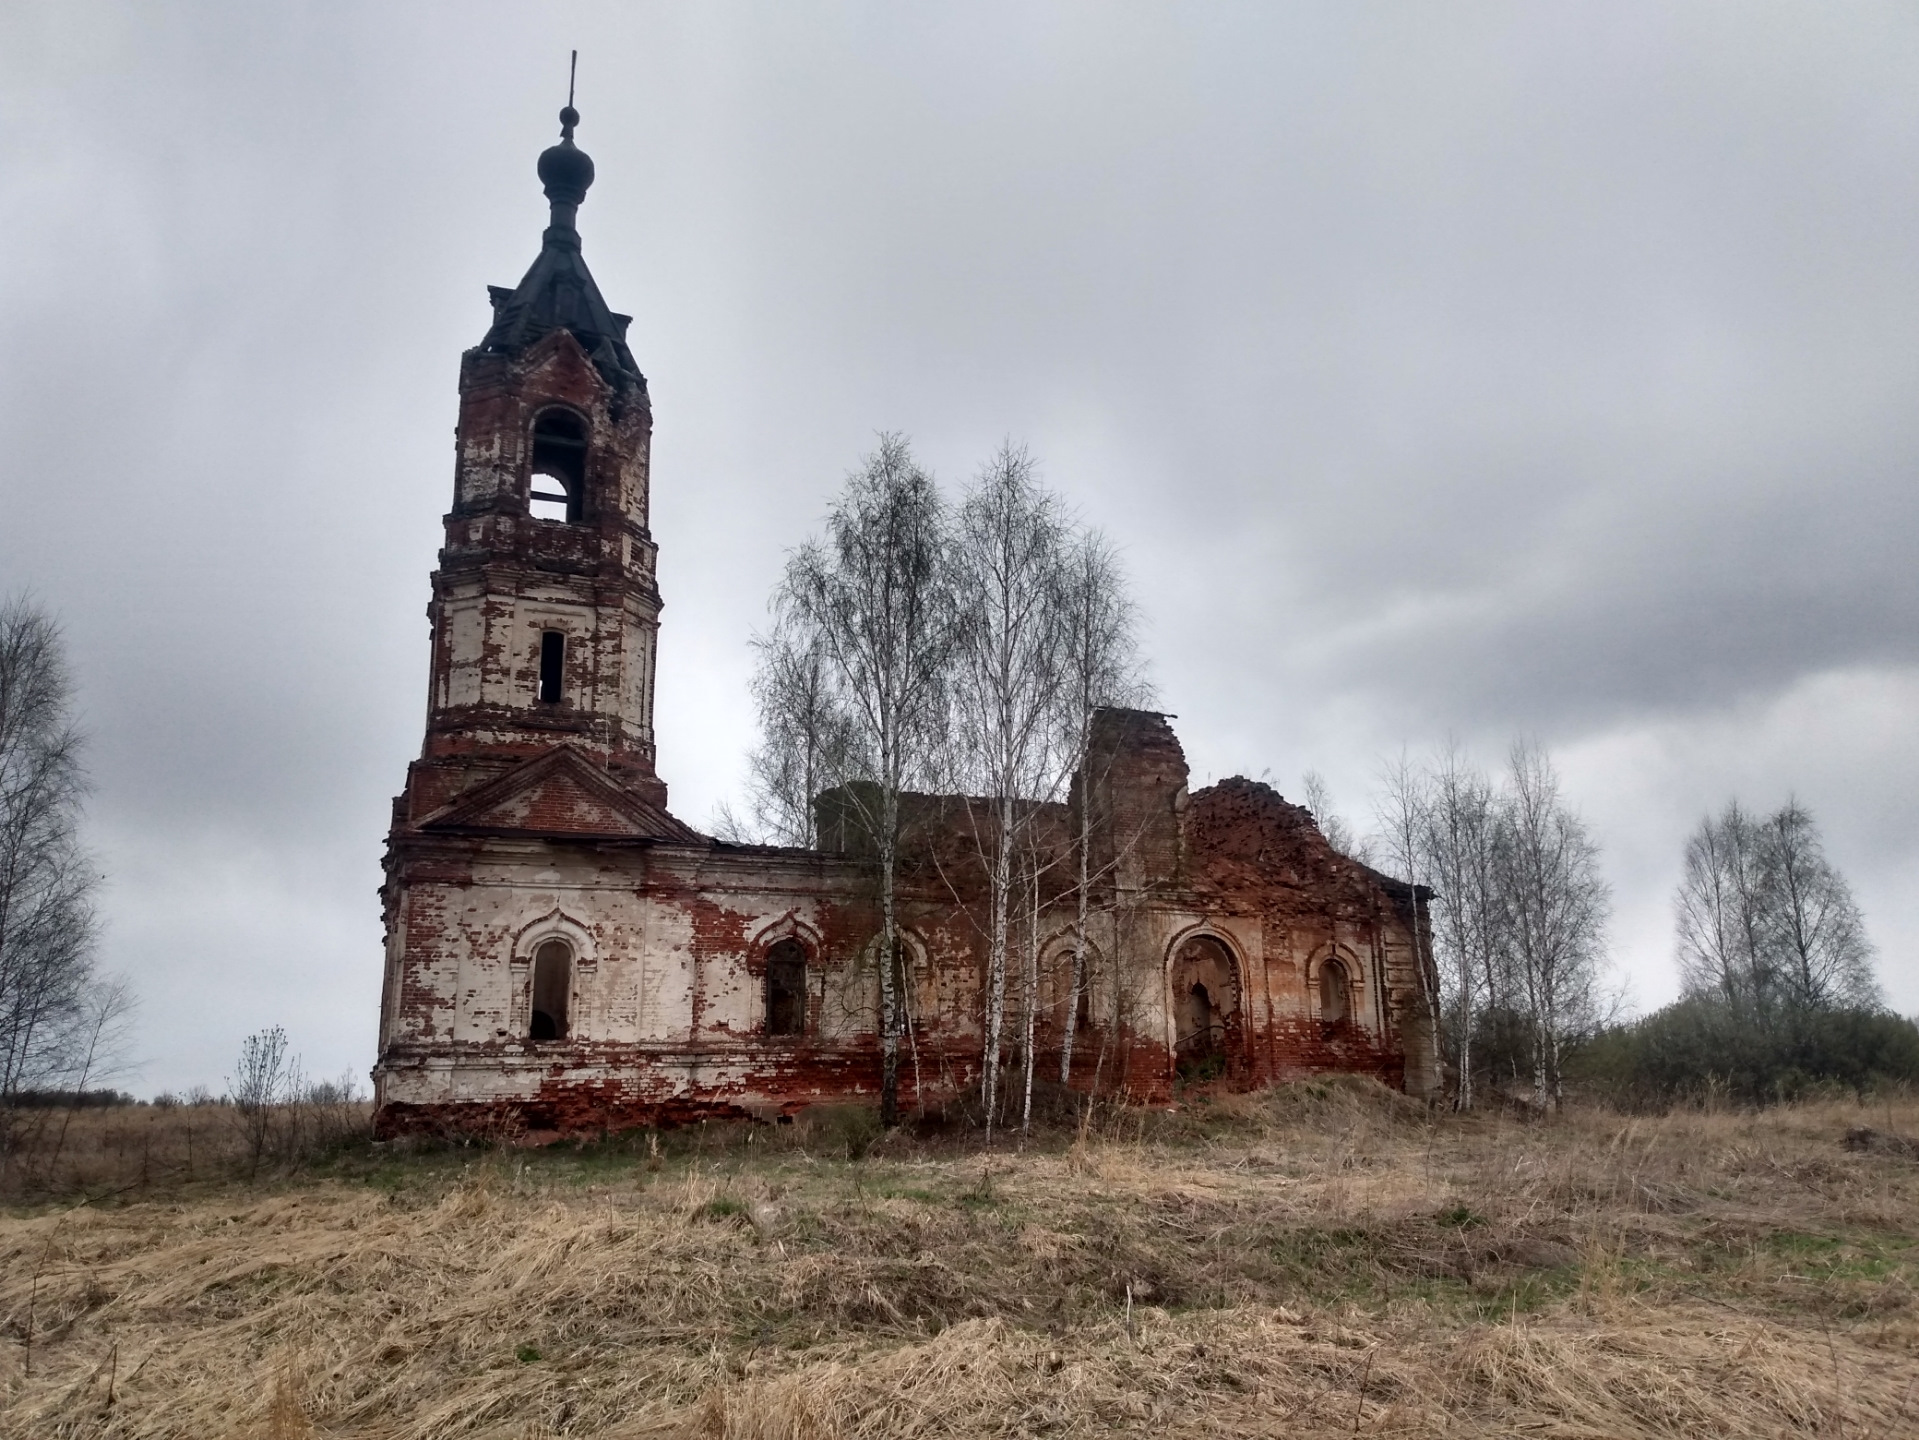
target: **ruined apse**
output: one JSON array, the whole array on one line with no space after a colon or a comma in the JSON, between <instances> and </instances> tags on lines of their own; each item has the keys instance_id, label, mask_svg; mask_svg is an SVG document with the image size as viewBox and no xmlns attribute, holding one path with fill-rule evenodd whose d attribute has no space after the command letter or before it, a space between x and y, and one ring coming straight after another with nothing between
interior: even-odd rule
<instances>
[{"instance_id":1,"label":"ruined apse","mask_svg":"<svg viewBox=\"0 0 1919 1440\"><path fill-rule=\"evenodd\" d=\"M661 606L650 520L652 407L621 315L609 309L584 261L576 215L595 176L570 106L537 169L552 210L538 255L516 288L491 288L491 327L461 359L454 493L432 586L425 742L393 807L382 885L386 946L375 1092L379 1133L478 1129L532 1136L730 1116L780 1119L814 1103L876 1095L879 1073L875 874L856 836L830 824L819 850L729 844L700 834L670 813L652 723ZM1425 894L1333 851L1308 813L1257 782L1235 778L1189 794L1186 760L1164 715L1111 709L1097 714L1089 755L1065 803L1047 807L1040 824L1061 857L1046 873L1076 877L1078 836L1090 835L1086 986L1075 991L1070 964L1079 898L1064 880L1039 906L1038 1073L1055 1076L1071 1028L1070 1086L1157 1105L1195 1084L1246 1088L1325 1073L1363 1073L1420 1094L1437 1084ZM967 798L912 796L902 875L903 968L910 1035L902 1076L902 1108L938 1111L977 1084L983 1014L984 876L966 862Z\"/></svg>"}]
</instances>

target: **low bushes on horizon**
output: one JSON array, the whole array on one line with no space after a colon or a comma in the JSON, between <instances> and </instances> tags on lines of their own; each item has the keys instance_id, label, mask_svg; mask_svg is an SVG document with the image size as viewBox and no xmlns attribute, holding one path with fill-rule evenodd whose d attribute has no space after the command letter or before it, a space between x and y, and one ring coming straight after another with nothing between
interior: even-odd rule
<instances>
[{"instance_id":1,"label":"low bushes on horizon","mask_svg":"<svg viewBox=\"0 0 1919 1440\"><path fill-rule=\"evenodd\" d=\"M1753 1104L1780 1103L1831 1091L1867 1092L1886 1085L1919 1085L1919 1022L1872 1007L1780 1008L1766 1012L1707 995L1683 998L1637 1021L1603 1029L1580 1046L1568 1069L1585 1093L1623 1108L1636 1109L1715 1097Z\"/></svg>"}]
</instances>

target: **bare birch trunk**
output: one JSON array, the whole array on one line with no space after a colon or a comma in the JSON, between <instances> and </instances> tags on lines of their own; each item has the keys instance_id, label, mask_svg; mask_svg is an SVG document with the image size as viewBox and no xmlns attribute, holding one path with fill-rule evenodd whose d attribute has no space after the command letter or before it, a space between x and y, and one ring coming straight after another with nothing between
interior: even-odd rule
<instances>
[{"instance_id":1,"label":"bare birch trunk","mask_svg":"<svg viewBox=\"0 0 1919 1440\"><path fill-rule=\"evenodd\" d=\"M882 832L880 839L881 898L882 920L879 972L881 1051L881 1124L890 1130L898 1124L898 1070L900 998L898 994L898 931L895 887L897 863L898 797L894 786L885 786L882 795Z\"/></svg>"},{"instance_id":2,"label":"bare birch trunk","mask_svg":"<svg viewBox=\"0 0 1919 1440\"><path fill-rule=\"evenodd\" d=\"M1022 1110L1022 1132L1029 1134L1036 1058L1035 1053L1038 980L1039 924L1039 871L1037 857L1033 855L1030 870L1032 901L1026 939L1024 1039L1024 1092Z\"/></svg>"},{"instance_id":3,"label":"bare birch trunk","mask_svg":"<svg viewBox=\"0 0 1919 1440\"><path fill-rule=\"evenodd\" d=\"M998 832L991 870L986 1033L983 1049L982 1097L985 1113L986 1141L990 1146L997 1122L1000 1102L998 1086L1004 1021L1011 870L1012 797L1004 794L998 798Z\"/></svg>"},{"instance_id":4,"label":"bare birch trunk","mask_svg":"<svg viewBox=\"0 0 1919 1440\"><path fill-rule=\"evenodd\" d=\"M1087 984L1086 965L1086 930L1089 908L1090 860L1090 783L1085 771L1088 761L1082 758L1079 832L1076 845L1078 873L1075 894L1076 909L1073 940L1071 985L1063 1028L1060 1079L1062 1087L1069 1086L1077 1031L1080 1000Z\"/></svg>"}]
</instances>

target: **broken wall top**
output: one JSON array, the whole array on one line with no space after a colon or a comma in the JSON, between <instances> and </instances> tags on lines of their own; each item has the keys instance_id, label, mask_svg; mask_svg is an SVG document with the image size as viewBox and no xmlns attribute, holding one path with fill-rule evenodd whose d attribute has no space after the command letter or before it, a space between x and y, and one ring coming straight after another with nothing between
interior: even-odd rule
<instances>
[{"instance_id":1,"label":"broken wall top","mask_svg":"<svg viewBox=\"0 0 1919 1440\"><path fill-rule=\"evenodd\" d=\"M1321 832L1310 808L1289 803L1269 785L1242 777L1231 777L1192 795L1184 813L1188 863L1193 880L1218 889L1247 891L1271 888L1276 883L1292 888L1325 887L1353 898L1378 889L1402 904L1410 899L1414 888L1334 849Z\"/></svg>"}]
</instances>

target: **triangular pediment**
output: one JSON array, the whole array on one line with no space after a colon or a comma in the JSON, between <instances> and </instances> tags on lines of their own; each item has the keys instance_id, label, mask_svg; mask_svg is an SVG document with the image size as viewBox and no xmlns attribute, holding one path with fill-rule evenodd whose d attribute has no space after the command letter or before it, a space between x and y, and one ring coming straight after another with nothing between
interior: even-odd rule
<instances>
[{"instance_id":1,"label":"triangular pediment","mask_svg":"<svg viewBox=\"0 0 1919 1440\"><path fill-rule=\"evenodd\" d=\"M589 839L696 842L702 837L663 810L631 793L577 751L565 746L525 763L470 790L419 823L428 831L509 834Z\"/></svg>"},{"instance_id":2,"label":"triangular pediment","mask_svg":"<svg viewBox=\"0 0 1919 1440\"><path fill-rule=\"evenodd\" d=\"M550 332L531 344L521 358L520 363L527 378L544 386L569 390L584 386L603 392L609 388L577 338L568 330L561 329Z\"/></svg>"}]
</instances>

